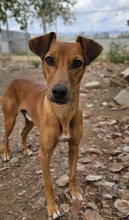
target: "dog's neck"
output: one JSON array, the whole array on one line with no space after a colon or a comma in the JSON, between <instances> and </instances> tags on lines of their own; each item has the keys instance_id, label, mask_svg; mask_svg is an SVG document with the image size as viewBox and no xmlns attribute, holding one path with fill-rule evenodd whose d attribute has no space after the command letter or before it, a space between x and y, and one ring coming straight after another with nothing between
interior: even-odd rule
<instances>
[{"instance_id":1,"label":"dog's neck","mask_svg":"<svg viewBox=\"0 0 129 220\"><path fill-rule=\"evenodd\" d=\"M66 140L70 139L71 135L70 128L70 123L72 119L75 115L78 109L80 104L79 97L79 93L75 93L76 95L77 96L73 96L70 102L66 103L68 104L59 105L55 103L52 103L53 110L61 126L62 134L59 138L59 141L68 141Z\"/></svg>"}]
</instances>

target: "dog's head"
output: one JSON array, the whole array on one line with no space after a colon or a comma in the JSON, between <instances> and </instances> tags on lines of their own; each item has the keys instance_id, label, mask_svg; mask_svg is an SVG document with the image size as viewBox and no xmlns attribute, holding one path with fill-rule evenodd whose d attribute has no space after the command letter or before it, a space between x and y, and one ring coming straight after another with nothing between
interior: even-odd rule
<instances>
[{"instance_id":1,"label":"dog's head","mask_svg":"<svg viewBox=\"0 0 129 220\"><path fill-rule=\"evenodd\" d=\"M47 96L49 100L58 104L64 104L70 101L76 94L76 92L79 88L80 82L85 71L85 67L91 63L95 59L99 56L103 48L100 44L93 40L80 36L78 36L75 43L63 42L56 42L56 34L52 31L51 33L41 36L29 40L29 44L30 50L42 59L42 67L44 75L48 85Z\"/></svg>"}]
</instances>

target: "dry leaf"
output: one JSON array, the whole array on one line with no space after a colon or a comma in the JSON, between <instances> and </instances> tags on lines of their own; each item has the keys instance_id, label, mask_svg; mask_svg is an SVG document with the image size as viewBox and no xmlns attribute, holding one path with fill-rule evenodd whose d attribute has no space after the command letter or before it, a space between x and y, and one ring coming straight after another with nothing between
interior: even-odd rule
<instances>
[{"instance_id":1,"label":"dry leaf","mask_svg":"<svg viewBox=\"0 0 129 220\"><path fill-rule=\"evenodd\" d=\"M81 201L79 199L75 199L74 201L73 199L73 203L71 208L71 212L75 214L80 212L81 206Z\"/></svg>"},{"instance_id":2,"label":"dry leaf","mask_svg":"<svg viewBox=\"0 0 129 220\"><path fill-rule=\"evenodd\" d=\"M124 167L123 167L122 163L114 162L115 163L110 163L109 166L109 170L113 172L117 172L121 171Z\"/></svg>"}]
</instances>

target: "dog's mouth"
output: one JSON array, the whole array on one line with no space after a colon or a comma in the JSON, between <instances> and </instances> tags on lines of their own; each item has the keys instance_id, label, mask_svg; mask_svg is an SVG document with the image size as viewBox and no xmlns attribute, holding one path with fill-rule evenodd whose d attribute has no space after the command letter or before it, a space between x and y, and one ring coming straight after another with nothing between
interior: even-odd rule
<instances>
[{"instance_id":1,"label":"dog's mouth","mask_svg":"<svg viewBox=\"0 0 129 220\"><path fill-rule=\"evenodd\" d=\"M67 98L63 99L59 99L52 97L48 97L48 98L50 101L59 105L67 104L69 100L67 99L69 98L65 99Z\"/></svg>"}]
</instances>

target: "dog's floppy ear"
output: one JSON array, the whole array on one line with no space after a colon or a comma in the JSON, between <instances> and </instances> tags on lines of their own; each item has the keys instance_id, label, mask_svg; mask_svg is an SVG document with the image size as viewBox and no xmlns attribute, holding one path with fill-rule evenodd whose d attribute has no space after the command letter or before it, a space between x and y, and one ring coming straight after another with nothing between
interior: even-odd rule
<instances>
[{"instance_id":1,"label":"dog's floppy ear","mask_svg":"<svg viewBox=\"0 0 129 220\"><path fill-rule=\"evenodd\" d=\"M30 50L42 59L43 59L43 58L49 49L51 43L53 39L56 39L56 34L55 32L52 32L48 33L48 34L37 37L30 39L28 43L29 45Z\"/></svg>"},{"instance_id":2,"label":"dog's floppy ear","mask_svg":"<svg viewBox=\"0 0 129 220\"><path fill-rule=\"evenodd\" d=\"M88 65L95 59L99 56L103 49L103 48L100 44L95 41L91 39L86 38L81 36L78 36L76 40L76 42L80 42L81 45L84 51L85 61L86 59L86 65Z\"/></svg>"}]
</instances>

